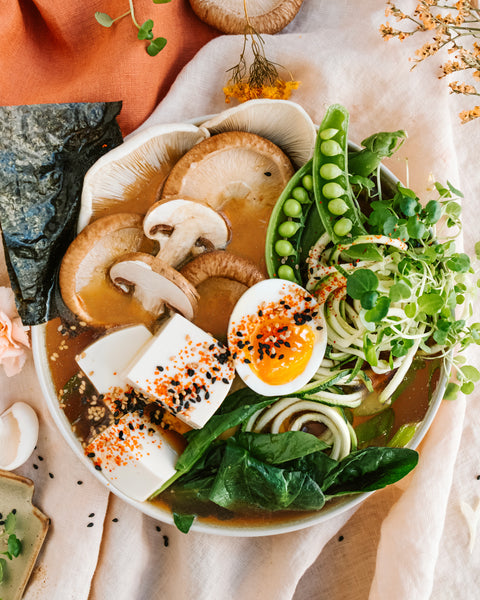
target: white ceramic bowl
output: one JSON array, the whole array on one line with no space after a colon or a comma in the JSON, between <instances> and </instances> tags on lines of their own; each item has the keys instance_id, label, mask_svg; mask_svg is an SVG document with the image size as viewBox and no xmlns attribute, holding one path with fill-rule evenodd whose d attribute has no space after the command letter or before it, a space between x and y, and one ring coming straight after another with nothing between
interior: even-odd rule
<instances>
[{"instance_id":1,"label":"white ceramic bowl","mask_svg":"<svg viewBox=\"0 0 480 600\"><path fill-rule=\"evenodd\" d=\"M153 503L135 501L113 486L94 466L91 460L85 456L81 443L72 431L71 425L60 406L49 368L46 344L46 324L32 327L32 348L37 373L48 408L63 437L87 469L114 494L143 513L165 523L173 524L172 514L167 510ZM344 496L329 503L317 513L307 513L303 516L296 516L281 522L263 524L259 522L248 526L230 523L226 521L220 522L204 521L196 519L190 530L194 531L228 536L245 537L264 536L285 533L309 527L326 521L354 507L366 499L372 492ZM431 424L442 400L448 378L447 372L442 369L438 383L425 416L408 446L414 450L423 438ZM384 181L395 186L399 180L388 169L382 166L382 173ZM190 121L196 124L206 121L211 115ZM350 143L351 148L360 149L356 144Z\"/></svg>"}]
</instances>

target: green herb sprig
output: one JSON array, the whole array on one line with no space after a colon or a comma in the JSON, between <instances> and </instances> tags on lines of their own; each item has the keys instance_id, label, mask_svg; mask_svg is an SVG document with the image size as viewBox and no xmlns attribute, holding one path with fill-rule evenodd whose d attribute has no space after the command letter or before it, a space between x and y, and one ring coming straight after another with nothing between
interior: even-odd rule
<instances>
[{"instance_id":1,"label":"green herb sprig","mask_svg":"<svg viewBox=\"0 0 480 600\"><path fill-rule=\"evenodd\" d=\"M3 527L3 532L0 533L0 554L6 556L10 560L19 556L22 550L22 545L15 533L16 527L16 514L12 511L6 517ZM0 585L4 580L7 569L7 563L5 558L0 558Z\"/></svg>"},{"instance_id":2,"label":"green herb sprig","mask_svg":"<svg viewBox=\"0 0 480 600\"><path fill-rule=\"evenodd\" d=\"M147 53L151 56L155 56L166 46L167 40L163 37L158 37L154 38L153 30L154 24L153 20L148 19L141 25L136 21L133 4L133 0L129 0L130 9L123 14L113 18L106 13L95 11L95 18L100 25L107 28L111 27L115 22L129 15L130 15L133 23L138 30L137 36L139 40L146 40L150 42L146 49ZM153 0L153 4L166 4L172 0Z\"/></svg>"}]
</instances>

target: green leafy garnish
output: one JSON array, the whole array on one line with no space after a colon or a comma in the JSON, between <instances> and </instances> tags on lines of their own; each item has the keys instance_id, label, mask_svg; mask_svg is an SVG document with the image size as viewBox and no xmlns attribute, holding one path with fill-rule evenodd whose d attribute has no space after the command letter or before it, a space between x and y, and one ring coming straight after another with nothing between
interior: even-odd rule
<instances>
[{"instance_id":1,"label":"green leafy garnish","mask_svg":"<svg viewBox=\"0 0 480 600\"><path fill-rule=\"evenodd\" d=\"M5 519L3 526L3 532L0 528L0 554L4 555L10 560L19 556L22 550L22 545L21 541L15 534L17 520L15 511L11 511ZM0 558L0 584L4 581L5 576L7 572L7 563L4 558Z\"/></svg>"},{"instance_id":2,"label":"green leafy garnish","mask_svg":"<svg viewBox=\"0 0 480 600\"><path fill-rule=\"evenodd\" d=\"M146 48L147 53L151 56L157 55L165 46L167 42L166 38L160 37L154 38L153 29L154 25L154 21L150 19L146 20L141 26L136 20L134 11L133 0L129 0L130 9L123 14L115 18L113 18L106 13L96 11L94 17L100 25L107 28L111 27L115 22L129 15L130 15L133 23L138 30L137 36L139 40L151 41ZM172 0L153 0L153 4L166 4Z\"/></svg>"},{"instance_id":3,"label":"green leafy garnish","mask_svg":"<svg viewBox=\"0 0 480 600\"><path fill-rule=\"evenodd\" d=\"M174 523L178 530L184 533L188 533L195 519L195 515L191 514L179 514L173 511L173 517Z\"/></svg>"}]
</instances>

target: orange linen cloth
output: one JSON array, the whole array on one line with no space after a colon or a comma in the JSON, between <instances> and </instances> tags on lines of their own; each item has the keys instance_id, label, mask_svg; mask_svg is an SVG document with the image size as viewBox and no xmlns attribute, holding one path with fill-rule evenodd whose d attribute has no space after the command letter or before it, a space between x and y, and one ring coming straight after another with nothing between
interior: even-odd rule
<instances>
[{"instance_id":1,"label":"orange linen cloth","mask_svg":"<svg viewBox=\"0 0 480 600\"><path fill-rule=\"evenodd\" d=\"M94 18L95 11L104 12L114 18L129 10L129 0L84 0L80 2L68 0L2 0L0 8L0 105L123 100L123 108L118 120L124 136L143 122L166 94L178 73L200 48L220 33L199 20L192 11L188 0L174 0L166 4L155 4L150 0L134 0L135 19L141 24L148 19L154 20L153 36L167 38L167 46L153 58L145 51L149 42L137 40L137 29L128 15L109 28L101 27Z\"/></svg>"}]
</instances>

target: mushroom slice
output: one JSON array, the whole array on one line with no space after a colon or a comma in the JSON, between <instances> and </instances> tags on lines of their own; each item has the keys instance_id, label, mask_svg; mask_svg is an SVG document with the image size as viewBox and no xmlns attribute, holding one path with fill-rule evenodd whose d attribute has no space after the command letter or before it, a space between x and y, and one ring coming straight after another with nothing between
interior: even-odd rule
<instances>
[{"instance_id":1,"label":"mushroom slice","mask_svg":"<svg viewBox=\"0 0 480 600\"><path fill-rule=\"evenodd\" d=\"M163 261L151 255L139 252L125 254L111 266L109 273L110 278L114 285L126 293L131 293L142 305L145 310L155 316L159 316L163 309L164 304L169 306L189 320L193 319L198 301L198 294L192 284L176 270Z\"/></svg>"},{"instance_id":2,"label":"mushroom slice","mask_svg":"<svg viewBox=\"0 0 480 600\"><path fill-rule=\"evenodd\" d=\"M223 251L219 250L203 254L188 262L179 272L196 287L208 279L214 277L220 277L236 281L247 287L249 287L265 279L264 275L253 262L245 258Z\"/></svg>"},{"instance_id":3,"label":"mushroom slice","mask_svg":"<svg viewBox=\"0 0 480 600\"><path fill-rule=\"evenodd\" d=\"M182 157L173 168L164 185L162 200L174 197L184 197L204 202L218 211L230 201L244 201L251 206L271 209L294 172L290 161L280 148L268 140L253 133L235 131L222 133L206 139L195 146Z\"/></svg>"},{"instance_id":4,"label":"mushroom slice","mask_svg":"<svg viewBox=\"0 0 480 600\"><path fill-rule=\"evenodd\" d=\"M81 231L88 223L102 216L116 212L134 212L144 214L157 197L164 181L171 168L183 154L198 142L209 136L208 131L190 124L168 124L153 126L132 135L122 144L101 157L87 172L84 181L77 231Z\"/></svg>"},{"instance_id":5,"label":"mushroom slice","mask_svg":"<svg viewBox=\"0 0 480 600\"><path fill-rule=\"evenodd\" d=\"M191 7L200 19L221 31L228 34L244 34L247 25L244 4L244 0L190 0ZM304 0L258 0L248 2L248 23L259 33L274 34L284 28L296 15Z\"/></svg>"},{"instance_id":6,"label":"mushroom slice","mask_svg":"<svg viewBox=\"0 0 480 600\"><path fill-rule=\"evenodd\" d=\"M59 280L61 295L68 308L82 320L89 324L106 326L125 323L115 311L115 297L120 296L109 283L107 277L110 265L127 252L147 249L151 245L153 250L154 244L143 235L143 219L141 215L130 213L119 213L104 217L90 224L73 240L63 258L60 269ZM125 310L120 307L120 313Z\"/></svg>"},{"instance_id":7,"label":"mushroom slice","mask_svg":"<svg viewBox=\"0 0 480 600\"><path fill-rule=\"evenodd\" d=\"M316 129L312 120L305 110L298 104L287 100L255 99L225 110L202 124L213 135L226 131L247 131L261 136L268 139L280 147L289 157L296 168L303 166L313 155L316 138Z\"/></svg>"},{"instance_id":8,"label":"mushroom slice","mask_svg":"<svg viewBox=\"0 0 480 600\"><path fill-rule=\"evenodd\" d=\"M229 228L224 218L212 208L197 202L181 199L177 199L166 202L158 202L151 207L144 218L144 232L146 236L157 241L161 247L157 256L170 265L175 267L181 263L191 254L198 254L203 247L209 250L225 247L229 239Z\"/></svg>"}]
</instances>

